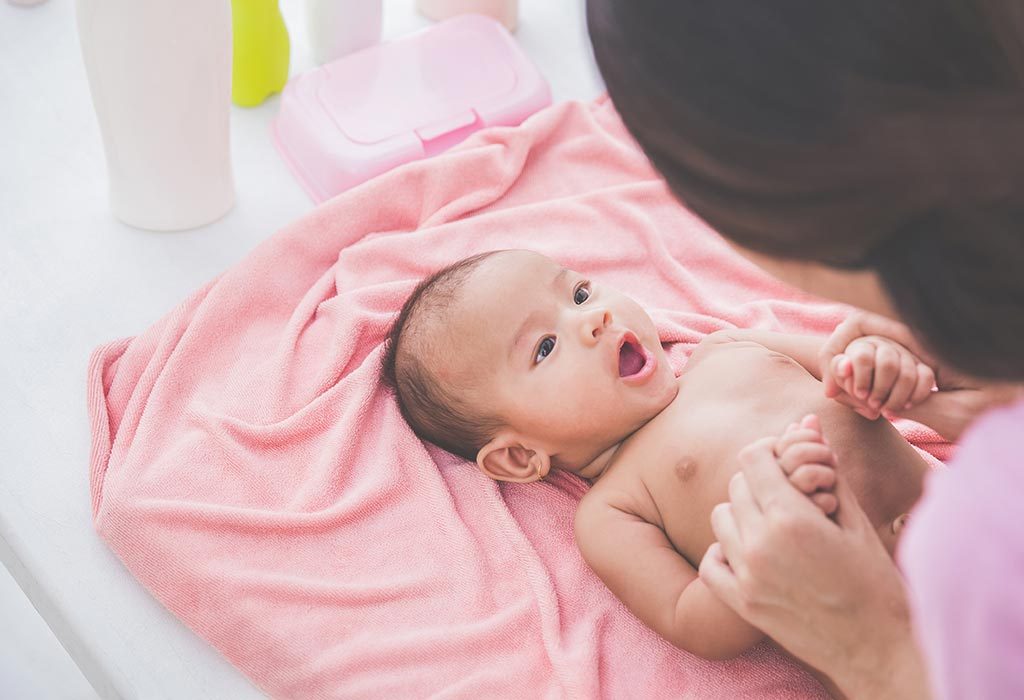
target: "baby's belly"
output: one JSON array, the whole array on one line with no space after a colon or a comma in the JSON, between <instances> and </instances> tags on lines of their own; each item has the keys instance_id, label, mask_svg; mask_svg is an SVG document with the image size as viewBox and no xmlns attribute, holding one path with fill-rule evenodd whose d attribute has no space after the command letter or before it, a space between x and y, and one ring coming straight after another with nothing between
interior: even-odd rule
<instances>
[{"instance_id":1,"label":"baby's belly","mask_svg":"<svg viewBox=\"0 0 1024 700\"><path fill-rule=\"evenodd\" d=\"M678 551L696 567L709 545L716 541L710 525L710 514L715 505L728 500L728 481L740 468L737 453L749 444L764 437L781 435L790 423L797 422L812 412L820 417L823 431L837 455L837 464L875 527L885 526L909 510L919 497L922 479L928 466L887 420L869 421L823 395L822 384L800 368L777 381L761 381L753 387L733 382L719 387L715 397L692 397L694 409L679 418L679 440L672 443L679 459L665 461L672 465L648 476L653 483L648 485L663 521L664 531Z\"/></svg>"}]
</instances>

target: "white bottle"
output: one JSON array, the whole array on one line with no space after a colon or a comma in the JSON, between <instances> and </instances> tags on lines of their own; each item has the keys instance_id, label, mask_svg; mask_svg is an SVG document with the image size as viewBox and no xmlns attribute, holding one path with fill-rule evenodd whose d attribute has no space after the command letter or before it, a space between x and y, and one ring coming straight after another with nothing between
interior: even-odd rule
<instances>
[{"instance_id":1,"label":"white bottle","mask_svg":"<svg viewBox=\"0 0 1024 700\"><path fill-rule=\"evenodd\" d=\"M417 7L420 13L432 20L442 20L455 15L469 13L477 13L491 16L504 24L510 31L514 31L517 25L518 7L518 0L417 0Z\"/></svg>"},{"instance_id":2,"label":"white bottle","mask_svg":"<svg viewBox=\"0 0 1024 700\"><path fill-rule=\"evenodd\" d=\"M200 226L222 217L235 203L230 151L231 39L231 10L229 0L77 0L77 21L82 52L107 159L113 214L129 225L149 230L181 230Z\"/></svg>"},{"instance_id":3,"label":"white bottle","mask_svg":"<svg viewBox=\"0 0 1024 700\"><path fill-rule=\"evenodd\" d=\"M330 62L345 55L373 45L380 41L382 29L382 0L306 0L306 10L307 28L311 43L315 62L320 65Z\"/></svg>"}]
</instances>

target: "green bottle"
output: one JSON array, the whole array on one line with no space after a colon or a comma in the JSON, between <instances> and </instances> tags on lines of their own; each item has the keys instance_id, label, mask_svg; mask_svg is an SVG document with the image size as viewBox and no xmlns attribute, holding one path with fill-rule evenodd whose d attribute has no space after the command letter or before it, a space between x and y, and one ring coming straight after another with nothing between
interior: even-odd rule
<instances>
[{"instance_id":1,"label":"green bottle","mask_svg":"<svg viewBox=\"0 0 1024 700\"><path fill-rule=\"evenodd\" d=\"M232 101L237 105L246 107L259 105L269 96L282 90L287 81L289 73L290 45L288 33L278 6L278 0L232 0L233 56L232 79Z\"/></svg>"}]
</instances>

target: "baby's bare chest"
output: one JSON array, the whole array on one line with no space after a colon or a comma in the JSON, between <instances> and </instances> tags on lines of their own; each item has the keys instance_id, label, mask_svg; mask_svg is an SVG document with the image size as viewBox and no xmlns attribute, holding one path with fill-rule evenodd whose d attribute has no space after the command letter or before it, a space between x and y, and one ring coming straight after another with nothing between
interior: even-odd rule
<instances>
[{"instance_id":1,"label":"baby's bare chest","mask_svg":"<svg viewBox=\"0 0 1024 700\"><path fill-rule=\"evenodd\" d=\"M672 404L625 443L616 459L624 469L608 473L619 481L618 489L635 491L634 501L643 518L660 526L676 549L696 567L714 537L710 524L710 513L715 505L728 499L728 481L739 469L738 452L759 438L781 434L789 423L799 420L808 413L830 409L818 381L790 359L754 345L703 354L680 378L680 391Z\"/></svg>"}]
</instances>

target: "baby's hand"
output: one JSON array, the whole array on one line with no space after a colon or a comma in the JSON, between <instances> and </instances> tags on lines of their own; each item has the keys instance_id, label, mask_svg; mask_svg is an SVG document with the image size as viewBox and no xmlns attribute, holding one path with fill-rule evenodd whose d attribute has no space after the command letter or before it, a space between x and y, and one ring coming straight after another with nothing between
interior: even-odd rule
<instances>
[{"instance_id":1,"label":"baby's hand","mask_svg":"<svg viewBox=\"0 0 1024 700\"><path fill-rule=\"evenodd\" d=\"M838 507L838 501L833 491L836 482L835 461L834 452L826 443L822 434L819 419L813 414L804 418L799 425L795 423L791 424L775 444L774 453L780 465L794 486L809 497L826 515L832 515Z\"/></svg>"},{"instance_id":2,"label":"baby's hand","mask_svg":"<svg viewBox=\"0 0 1024 700\"><path fill-rule=\"evenodd\" d=\"M891 414L897 414L908 410L929 397L935 385L935 375L932 369L902 345L885 337L877 336L863 336L851 342L842 354L837 355L832 359L831 370L843 392L834 398L869 420L876 420L884 411Z\"/></svg>"}]
</instances>

